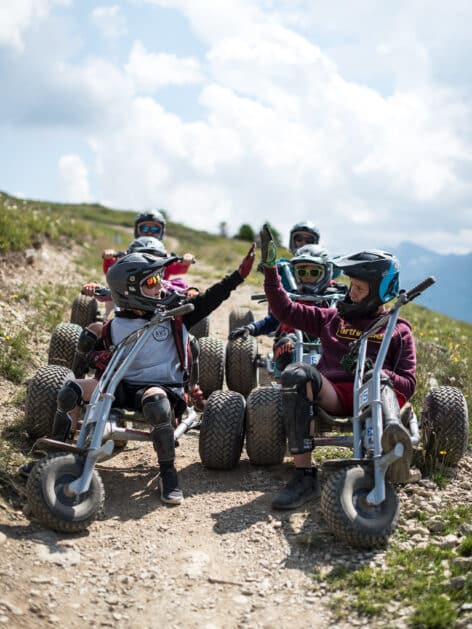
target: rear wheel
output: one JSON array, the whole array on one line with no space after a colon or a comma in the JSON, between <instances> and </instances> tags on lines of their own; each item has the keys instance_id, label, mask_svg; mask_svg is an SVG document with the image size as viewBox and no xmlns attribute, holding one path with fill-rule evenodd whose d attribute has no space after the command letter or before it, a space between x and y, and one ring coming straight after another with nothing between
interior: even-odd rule
<instances>
[{"instance_id":1,"label":"rear wheel","mask_svg":"<svg viewBox=\"0 0 472 629\"><path fill-rule=\"evenodd\" d=\"M349 545L362 548L376 548L384 546L397 526L399 513L399 500L394 488L387 480L385 484L386 498L378 507L367 503L367 496L374 485L373 475L370 470L359 466L344 468L335 473L330 474L322 489L320 508L324 518L330 530L342 541Z\"/></svg>"},{"instance_id":2,"label":"rear wheel","mask_svg":"<svg viewBox=\"0 0 472 629\"><path fill-rule=\"evenodd\" d=\"M247 398L246 415L246 450L251 463L258 465L274 465L282 462L286 451L286 441L283 417L282 395L280 389L271 387L261 387L253 390Z\"/></svg>"},{"instance_id":3,"label":"rear wheel","mask_svg":"<svg viewBox=\"0 0 472 629\"><path fill-rule=\"evenodd\" d=\"M55 328L51 337L48 352L48 364L53 365L60 365L71 369L79 338L82 331L82 327L73 323L60 323Z\"/></svg>"},{"instance_id":4,"label":"rear wheel","mask_svg":"<svg viewBox=\"0 0 472 629\"><path fill-rule=\"evenodd\" d=\"M251 335L246 338L240 338L228 342L226 349L226 378L228 389L238 392L247 397L250 393L258 384L257 350L258 348L256 339Z\"/></svg>"},{"instance_id":5,"label":"rear wheel","mask_svg":"<svg viewBox=\"0 0 472 629\"><path fill-rule=\"evenodd\" d=\"M230 313L229 318L229 332L238 327L240 327L254 322L254 316L251 310L238 307L233 309Z\"/></svg>"},{"instance_id":6,"label":"rear wheel","mask_svg":"<svg viewBox=\"0 0 472 629\"><path fill-rule=\"evenodd\" d=\"M29 505L34 516L44 525L56 531L70 533L77 532L85 529L92 523L103 508L104 498L104 489L102 481L96 470L93 471L90 487L86 492L77 496L71 495L67 486L82 475L84 462L83 458L73 454L56 453L40 460L33 468L29 476L26 488Z\"/></svg>"},{"instance_id":7,"label":"rear wheel","mask_svg":"<svg viewBox=\"0 0 472 629\"><path fill-rule=\"evenodd\" d=\"M423 437L425 453L428 460L432 462L440 462L450 466L456 466L467 450L469 426L467 405L463 394L458 388L446 386L439 386L430 390L424 400L422 412Z\"/></svg>"},{"instance_id":8,"label":"rear wheel","mask_svg":"<svg viewBox=\"0 0 472 629\"><path fill-rule=\"evenodd\" d=\"M34 439L49 435L52 431L52 426L57 404L57 396L59 391L66 381L74 378L73 372L65 367L54 365L48 365L39 369L29 383L27 391L25 407L25 419L26 429L29 435Z\"/></svg>"},{"instance_id":9,"label":"rear wheel","mask_svg":"<svg viewBox=\"0 0 472 629\"><path fill-rule=\"evenodd\" d=\"M199 384L205 398L209 397L213 391L223 389L225 360L225 350L223 341L219 339L208 337L199 338L200 351L199 358Z\"/></svg>"},{"instance_id":10,"label":"rear wheel","mask_svg":"<svg viewBox=\"0 0 472 629\"><path fill-rule=\"evenodd\" d=\"M238 463L241 454L244 438L245 398L238 393L230 391L215 391L208 399L201 421L199 441L199 452L202 464L209 469L230 470Z\"/></svg>"},{"instance_id":11,"label":"rear wheel","mask_svg":"<svg viewBox=\"0 0 472 629\"><path fill-rule=\"evenodd\" d=\"M74 300L72 304L71 311L70 322L81 326L82 327L86 327L97 320L98 310L98 305L96 299L85 295L79 294Z\"/></svg>"}]
</instances>

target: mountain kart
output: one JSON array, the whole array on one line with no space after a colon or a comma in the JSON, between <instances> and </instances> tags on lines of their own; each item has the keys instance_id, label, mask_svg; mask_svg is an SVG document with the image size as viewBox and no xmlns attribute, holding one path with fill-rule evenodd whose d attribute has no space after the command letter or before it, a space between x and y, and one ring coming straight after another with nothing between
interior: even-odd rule
<instances>
[{"instance_id":1,"label":"mountain kart","mask_svg":"<svg viewBox=\"0 0 472 629\"><path fill-rule=\"evenodd\" d=\"M149 429L130 428L129 423L143 421L140 413L130 413L125 409L112 408L116 389L134 358L156 329L163 321L193 311L193 304L184 304L165 310L159 309L148 323L116 345L114 352L87 405L76 444L60 442L42 436L50 431L51 419L54 415L57 392L67 378L74 375L67 368L49 364L42 370L42 379L38 379L29 396L30 416L34 416L34 406L38 405L41 416L34 426L30 424L29 433L39 435L34 447L52 452L37 462L30 473L27 484L27 496L32 514L43 524L60 532L76 532L87 528L97 517L103 508L104 498L104 486L96 467L97 463L109 458L117 448L121 448L129 441L151 441ZM175 419L174 436L176 440L189 430L199 424L199 413L190 405L183 416Z\"/></svg>"}]
</instances>

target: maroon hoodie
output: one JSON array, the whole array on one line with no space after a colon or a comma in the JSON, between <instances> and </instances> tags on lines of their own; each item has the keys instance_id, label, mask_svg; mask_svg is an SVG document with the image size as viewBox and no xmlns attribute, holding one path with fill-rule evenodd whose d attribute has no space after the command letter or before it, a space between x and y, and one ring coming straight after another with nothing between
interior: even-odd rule
<instances>
[{"instance_id":1,"label":"maroon hoodie","mask_svg":"<svg viewBox=\"0 0 472 629\"><path fill-rule=\"evenodd\" d=\"M354 380L354 375L345 370L340 361L349 350L350 343L358 338L362 332L370 326L376 317L359 319L349 322L341 318L336 308L323 308L294 302L288 296L282 285L276 268L265 268L265 278L264 287L270 310L278 320L312 336L320 338L323 350L321 358L317 366L322 374L332 382L349 382ZM383 369L391 378L394 388L408 399L413 395L416 384L416 350L410 324L406 320L399 318L386 356ZM385 330L381 330L368 340L367 357L375 361Z\"/></svg>"}]
</instances>

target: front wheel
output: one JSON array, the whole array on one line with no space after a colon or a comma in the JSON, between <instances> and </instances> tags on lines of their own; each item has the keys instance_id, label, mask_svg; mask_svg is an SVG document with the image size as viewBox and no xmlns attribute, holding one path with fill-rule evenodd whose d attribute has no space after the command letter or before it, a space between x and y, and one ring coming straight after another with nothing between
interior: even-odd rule
<instances>
[{"instance_id":1,"label":"front wheel","mask_svg":"<svg viewBox=\"0 0 472 629\"><path fill-rule=\"evenodd\" d=\"M86 529L96 518L99 513L103 508L104 500L104 489L102 481L98 473L94 470L90 486L87 492L77 496L69 495L68 485L81 476L83 471L84 458L74 454L55 453L40 460L34 467L29 476L26 488L28 501L33 515L44 525L59 532L72 533Z\"/></svg>"},{"instance_id":2,"label":"front wheel","mask_svg":"<svg viewBox=\"0 0 472 629\"><path fill-rule=\"evenodd\" d=\"M205 398L208 398L212 392L223 388L224 378L225 356L225 349L223 341L220 339L208 337L199 338L200 353L199 351L199 384Z\"/></svg>"},{"instance_id":3,"label":"front wheel","mask_svg":"<svg viewBox=\"0 0 472 629\"><path fill-rule=\"evenodd\" d=\"M48 352L48 364L53 365L60 365L70 369L72 368L75 353L77 349L78 341L82 331L82 327L73 323L59 323L54 330L50 340Z\"/></svg>"},{"instance_id":4,"label":"front wheel","mask_svg":"<svg viewBox=\"0 0 472 629\"><path fill-rule=\"evenodd\" d=\"M252 311L248 309L246 309L239 307L237 307L232 309L229 316L229 333L237 327L241 327L254 322L254 315Z\"/></svg>"},{"instance_id":5,"label":"front wheel","mask_svg":"<svg viewBox=\"0 0 472 629\"><path fill-rule=\"evenodd\" d=\"M425 398L422 411L423 439L426 458L432 463L440 462L450 466L455 466L465 454L468 443L468 434L469 428L467 404L463 394L458 388L447 386L439 386L431 389Z\"/></svg>"},{"instance_id":6,"label":"front wheel","mask_svg":"<svg viewBox=\"0 0 472 629\"><path fill-rule=\"evenodd\" d=\"M282 394L280 388L270 387L261 387L253 390L247 399L246 416L246 450L251 463L255 465L274 465L282 462L286 451L286 440L283 416Z\"/></svg>"},{"instance_id":7,"label":"front wheel","mask_svg":"<svg viewBox=\"0 0 472 629\"><path fill-rule=\"evenodd\" d=\"M98 314L98 306L96 298L80 294L73 301L71 309L70 322L79 325L84 328L97 320Z\"/></svg>"},{"instance_id":8,"label":"front wheel","mask_svg":"<svg viewBox=\"0 0 472 629\"><path fill-rule=\"evenodd\" d=\"M245 399L241 394L231 391L215 391L208 399L201 421L199 441L199 452L202 464L209 469L230 470L238 463L241 454L244 438Z\"/></svg>"},{"instance_id":9,"label":"front wheel","mask_svg":"<svg viewBox=\"0 0 472 629\"><path fill-rule=\"evenodd\" d=\"M247 397L253 389L257 387L258 383L257 354L257 341L252 335L245 338L238 338L227 343L226 350L226 378L228 389L238 392Z\"/></svg>"},{"instance_id":10,"label":"front wheel","mask_svg":"<svg viewBox=\"0 0 472 629\"><path fill-rule=\"evenodd\" d=\"M57 365L46 365L39 369L30 381L28 386L25 405L25 425L29 436L35 439L51 434L54 417L57 406L57 396L59 391L68 380L73 380L74 376L73 372L65 367Z\"/></svg>"},{"instance_id":11,"label":"front wheel","mask_svg":"<svg viewBox=\"0 0 472 629\"><path fill-rule=\"evenodd\" d=\"M399 513L399 500L394 488L390 483L386 481L386 498L380 505L374 506L367 502L367 496L374 486L373 474L370 470L360 466L344 468L335 473L330 474L322 489L320 508L327 525L339 539L352 546L369 549L383 547L387 542L397 525Z\"/></svg>"}]
</instances>

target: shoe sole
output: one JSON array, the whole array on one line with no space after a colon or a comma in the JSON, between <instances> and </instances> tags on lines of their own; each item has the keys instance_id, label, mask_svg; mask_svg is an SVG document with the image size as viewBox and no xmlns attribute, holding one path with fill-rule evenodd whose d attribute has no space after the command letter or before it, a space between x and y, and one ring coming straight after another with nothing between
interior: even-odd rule
<instances>
[{"instance_id":1,"label":"shoe sole","mask_svg":"<svg viewBox=\"0 0 472 629\"><path fill-rule=\"evenodd\" d=\"M161 497L162 502L166 504L175 505L181 504L183 501L183 496L176 498L166 498L163 493L163 486L162 481L163 480L159 479L159 486Z\"/></svg>"}]
</instances>

